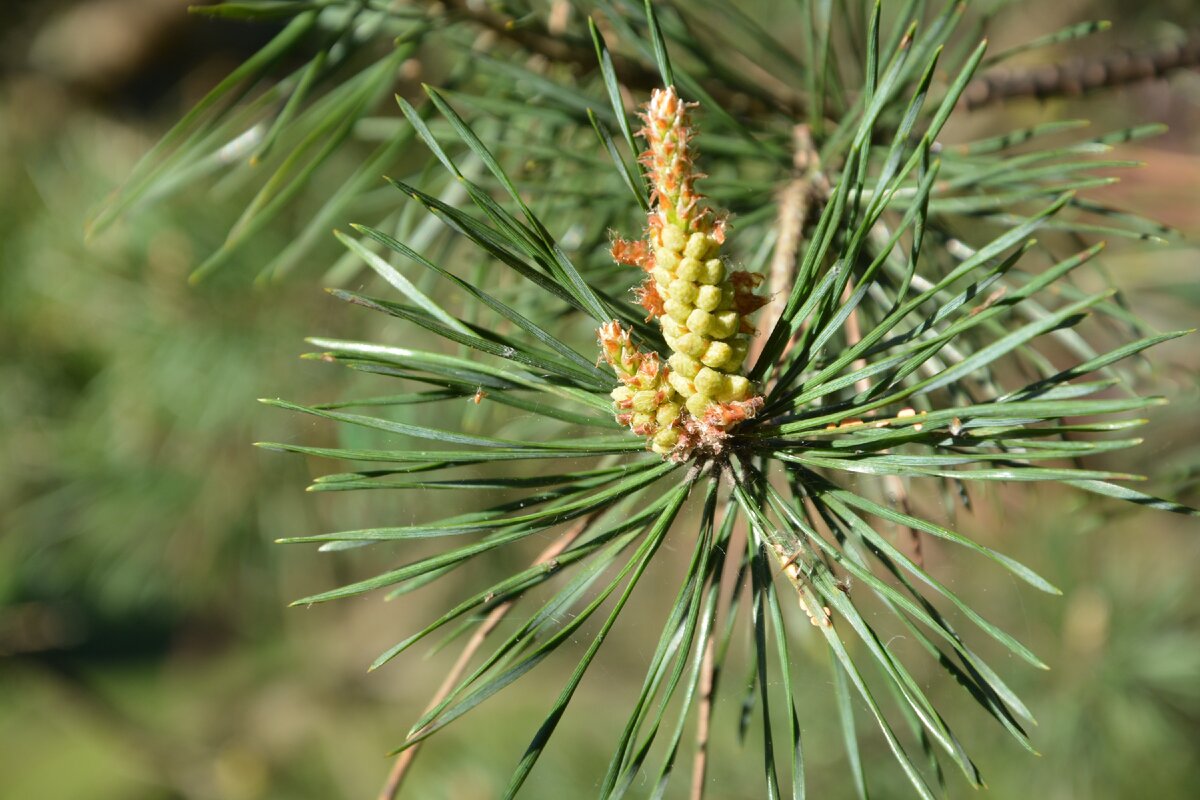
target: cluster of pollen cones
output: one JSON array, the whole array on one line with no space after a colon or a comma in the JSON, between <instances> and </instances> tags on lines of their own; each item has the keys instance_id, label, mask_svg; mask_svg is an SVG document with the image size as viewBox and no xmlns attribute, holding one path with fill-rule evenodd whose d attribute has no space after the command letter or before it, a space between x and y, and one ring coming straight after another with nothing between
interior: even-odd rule
<instances>
[{"instance_id":1,"label":"cluster of pollen cones","mask_svg":"<svg viewBox=\"0 0 1200 800\"><path fill-rule=\"evenodd\" d=\"M645 240L616 240L611 251L616 262L642 268L648 275L636 294L651 318L657 319L671 353L663 364L657 353L639 351L617 321L603 324L598 333L603 358L612 366L622 384L612 393L619 421L647 439L651 449L675 460L685 460L697 452L718 454L734 424L754 416L763 404L742 369L754 330L747 318L767 301L753 292L762 279L757 273L729 270L719 254L726 235L726 219L708 209L694 187L701 174L695 170L688 107L672 88L655 90L642 116L645 126L640 133L649 144L641 159L651 183L652 193Z\"/></svg>"}]
</instances>

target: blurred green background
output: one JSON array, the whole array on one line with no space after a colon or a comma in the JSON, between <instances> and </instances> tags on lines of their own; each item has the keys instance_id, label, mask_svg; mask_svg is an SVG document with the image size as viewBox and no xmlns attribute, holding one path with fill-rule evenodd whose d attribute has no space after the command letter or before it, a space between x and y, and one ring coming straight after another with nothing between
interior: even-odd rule
<instances>
[{"instance_id":1,"label":"blurred green background","mask_svg":"<svg viewBox=\"0 0 1200 800\"><path fill-rule=\"evenodd\" d=\"M374 323L319 291L337 248L317 248L288 279L263 289L249 279L304 226L305 202L239 254L239 263L192 288L186 277L220 242L248 198L246 187L214 185L143 207L97 238L84 242L84 221L173 120L270 34L269 30L189 17L180 0L7 0L0 22L0 483L0 798L150 800L160 798L364 798L376 795L395 747L454 658L454 650L407 656L368 676L370 660L465 591L450 580L388 605L375 596L309 609L287 609L288 601L371 569L371 564L270 544L278 536L350 527L397 512L397 500L303 494L305 482L328 467L251 448L255 439L334 441L336 431L255 404L260 395L335 400L352 380L340 371L296 360L306 334L367 335ZM930 563L988 617L1022 638L1054 668L1044 675L1014 663L1005 675L1042 722L1031 734L1041 759L1020 752L975 708L956 723L997 798L1191 798L1200 792L1200 530L1187 518L1126 508L1058 490L996 487L959 527L1024 561L1064 589L1065 598L1035 595L997 572L926 542ZM1172 132L1117 154L1146 161L1105 197L1200 236L1200 71L1183 71L1164 79L1080 99L1013 103L964 116L947 138L1084 115L1102 129L1165 120ZM657 580L647 580L599 659L525 795L546 798L591 796L652 648L659 614L687 548L663 551ZM572 663L560 658L434 739L420 757L403 794L414 799L495 797ZM1146 445L1112 463L1153 476L1151 488L1197 503L1200 350L1191 336L1152 352L1145 380L1174 401L1145 427ZM1200 24L1195 3L1066 0L999 15L999 48L1088 17L1115 19L1115 32L1081 51L1149 44ZM1118 245L1108 264L1131 305L1159 330L1194 327L1200 319L1200 268L1195 250ZM814 657L801 697L813 797L842 798L853 794L837 740L822 647L800 630L796 650ZM718 706L711 798L754 797L758 773L755 740L735 741L736 702ZM868 734L866 750L879 798L906 796L883 741ZM332 191L369 150L350 146L323 168L307 195ZM933 669L921 664L935 700L954 691Z\"/></svg>"}]
</instances>

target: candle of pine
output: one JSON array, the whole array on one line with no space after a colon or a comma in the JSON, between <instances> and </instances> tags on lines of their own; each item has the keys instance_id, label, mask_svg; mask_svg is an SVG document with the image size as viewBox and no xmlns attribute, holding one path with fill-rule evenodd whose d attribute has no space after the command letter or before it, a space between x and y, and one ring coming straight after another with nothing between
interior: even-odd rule
<instances>
[{"instance_id":1,"label":"candle of pine","mask_svg":"<svg viewBox=\"0 0 1200 800\"><path fill-rule=\"evenodd\" d=\"M649 274L637 294L652 318L657 318L670 352L666 366L659 365L655 378L672 391L661 393L661 403L681 410L669 425L657 427L650 437L653 450L684 459L695 449L718 450L729 428L754 414L762 404L742 369L754 329L746 318L767 301L752 292L762 278L754 273L729 270L719 254L727 232L725 218L708 208L694 186L701 174L696 169L688 107L672 88L654 91L642 117L648 149L640 156L652 188L646 241L617 240L612 249L617 262L639 266ZM627 384L613 393L620 414L626 399Z\"/></svg>"}]
</instances>

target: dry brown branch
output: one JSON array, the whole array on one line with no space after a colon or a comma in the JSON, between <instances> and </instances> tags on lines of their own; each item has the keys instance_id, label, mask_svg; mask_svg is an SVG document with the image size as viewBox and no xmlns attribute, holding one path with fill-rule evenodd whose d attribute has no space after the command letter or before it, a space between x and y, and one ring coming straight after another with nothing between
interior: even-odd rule
<instances>
[{"instance_id":1,"label":"dry brown branch","mask_svg":"<svg viewBox=\"0 0 1200 800\"><path fill-rule=\"evenodd\" d=\"M822 202L828 190L828 184L822 170L808 124L798 124L793 129L793 178L780 190L776 223L777 238L769 269L767 291L770 301L764 308L757 324L761 334L751 344L749 362L754 364L766 343L766 336L774 327L784 310L794 277L797 257L802 243L804 228L816 204Z\"/></svg>"},{"instance_id":2,"label":"dry brown branch","mask_svg":"<svg viewBox=\"0 0 1200 800\"><path fill-rule=\"evenodd\" d=\"M997 68L975 79L965 91L961 104L966 110L975 110L1008 100L1027 98L1043 99L1078 95L1095 90L1118 87L1165 76L1177 70L1200 68L1200 31L1193 31L1182 41L1117 54L1097 59L1076 59L1059 64L1028 68ZM427 0L427 6L444 8L449 14L474 23L549 61L586 71L596 67L595 53L591 43L560 31L561 15L552 19L554 27L532 18L523 19L519 25L508 15L495 10L487 4L461 0ZM704 81L706 91L723 106L749 113L782 112L798 118L806 114L806 102L801 94L784 90L771 92L765 89L754 98L730 89L719 81ZM660 86L661 78L653 67L613 52L614 69L624 85L644 92Z\"/></svg>"},{"instance_id":3,"label":"dry brown branch","mask_svg":"<svg viewBox=\"0 0 1200 800\"><path fill-rule=\"evenodd\" d=\"M856 345L861 339L861 328L858 317L857 309L853 309L847 317L845 324L846 346L850 348ZM854 285L853 280L848 280L842 295L841 302L844 304L848 302L854 291ZM862 378L855 382L855 391L860 393L867 390L871 385L868 378ZM866 368L866 358L855 359L850 368L856 371Z\"/></svg>"},{"instance_id":4,"label":"dry brown branch","mask_svg":"<svg viewBox=\"0 0 1200 800\"><path fill-rule=\"evenodd\" d=\"M715 663L716 640L715 632L707 641L702 661L700 681L700 701L698 711L697 736L697 748L694 760L690 795L691 800L702 800L706 778L708 747L712 714L716 664Z\"/></svg>"},{"instance_id":5,"label":"dry brown branch","mask_svg":"<svg viewBox=\"0 0 1200 800\"><path fill-rule=\"evenodd\" d=\"M696 748L689 796L690 800L703 800L707 775L708 752L715 693L720 671L716 662L716 642L719 618L714 617L711 635L706 645L702 661L699 687L700 695L697 717ZM740 557L726 559L724 571L720 577L718 608L729 608L735 590ZM726 554L737 555L745 550L747 533L742 525L736 525L726 546Z\"/></svg>"},{"instance_id":6,"label":"dry brown branch","mask_svg":"<svg viewBox=\"0 0 1200 800\"><path fill-rule=\"evenodd\" d=\"M461 679L474 655L480 648L491 632L495 630L513 608L516 600L509 600L495 606L476 630L461 652L455 663L426 708L426 714L442 702ZM399 754L378 796L378 800L395 800L403 780L416 757L422 743L416 743ZM545 564L556 558L588 529L597 517L593 514L581 520L540 553L532 564L536 565Z\"/></svg>"},{"instance_id":7,"label":"dry brown branch","mask_svg":"<svg viewBox=\"0 0 1200 800\"><path fill-rule=\"evenodd\" d=\"M1099 89L1118 87L1163 77L1176 70L1200 68L1200 31L1193 31L1184 41L1160 44L1144 50L1119 52L1099 58L1079 58L1060 63L1027 68L1002 68L991 70L970 83L960 103L969 111L1006 101L1020 99L1046 99L1054 97L1077 96Z\"/></svg>"},{"instance_id":8,"label":"dry brown branch","mask_svg":"<svg viewBox=\"0 0 1200 800\"><path fill-rule=\"evenodd\" d=\"M556 36L562 36L567 30L572 15L573 7L568 0L554 0L547 18L547 29L550 34Z\"/></svg>"},{"instance_id":9,"label":"dry brown branch","mask_svg":"<svg viewBox=\"0 0 1200 800\"><path fill-rule=\"evenodd\" d=\"M907 489L900 477L893 475L887 475L884 479L884 488L889 500L894 504L899 506L902 512L911 516L912 512ZM920 531L910 527L902 526L908 533L912 549L912 560L919 568L924 568L924 563L922 541Z\"/></svg>"},{"instance_id":10,"label":"dry brown branch","mask_svg":"<svg viewBox=\"0 0 1200 800\"><path fill-rule=\"evenodd\" d=\"M439 3L427 0L427 5L440 6L455 17L468 20L492 31L528 51L553 62L566 65L579 70L590 71L597 67L596 53L592 43L564 34L554 34L537 18L525 18L518 26L510 16L492 9L489 4L472 2L468 0L443 0ZM767 108L759 99L734 91L720 81L703 81L705 89L722 107L739 109L748 113L781 112L798 117L803 115L804 102L797 94L773 99L773 107ZM662 81L658 70L612 51L613 68L623 85L644 92L661 87Z\"/></svg>"}]
</instances>

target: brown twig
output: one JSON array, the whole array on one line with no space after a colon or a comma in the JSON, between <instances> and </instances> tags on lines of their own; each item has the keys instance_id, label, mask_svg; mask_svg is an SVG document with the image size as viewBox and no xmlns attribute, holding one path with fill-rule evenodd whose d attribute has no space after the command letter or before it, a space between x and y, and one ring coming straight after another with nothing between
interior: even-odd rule
<instances>
[{"instance_id":1,"label":"brown twig","mask_svg":"<svg viewBox=\"0 0 1200 800\"><path fill-rule=\"evenodd\" d=\"M476 630L461 652L455 663L426 708L426 713L436 707L448 696L465 672L472 658L490 634L504 619L514 606L516 600L508 600L494 607ZM421 745L419 741L399 754L378 796L378 800L395 800L403 780L416 756ZM533 563L534 565L547 564L555 559L591 526L597 515L593 513L576 524L540 553Z\"/></svg>"},{"instance_id":2,"label":"brown twig","mask_svg":"<svg viewBox=\"0 0 1200 800\"><path fill-rule=\"evenodd\" d=\"M845 330L847 348L853 348L861 339L861 329L856 308L849 313L844 326ZM841 301L844 304L848 302L854 291L854 285L853 280L848 280L844 289ZM855 382L854 386L857 393L865 392L870 386L870 381L866 378L861 378ZM859 370L866 367L866 358L858 358L851 365L852 370Z\"/></svg>"},{"instance_id":3,"label":"brown twig","mask_svg":"<svg viewBox=\"0 0 1200 800\"><path fill-rule=\"evenodd\" d=\"M960 103L969 111L1009 100L1027 98L1043 99L1077 95L1102 88L1113 88L1161 77L1177 70L1200 67L1200 31L1194 31L1185 40L1095 59L1074 59L1061 64L1027 68L997 68L979 77L969 84ZM549 61L588 71L596 67L595 51L590 42L556 31L534 18L522 19L519 24L510 16L494 10L487 4L461 0L427 0L428 5L445 9L450 14L478 25ZM799 118L805 115L807 106L804 96L796 92L759 92L767 101L732 90L720 81L705 80L704 89L725 108L734 108L749 114L780 111ZM614 69L624 85L643 92L660 87L661 79L658 72L649 65L612 52Z\"/></svg>"},{"instance_id":4,"label":"brown twig","mask_svg":"<svg viewBox=\"0 0 1200 800\"><path fill-rule=\"evenodd\" d=\"M808 124L799 124L793 127L793 176L779 193L776 222L777 238L769 269L767 291L770 301L764 308L758 322L758 328L762 334L751 343L749 362L754 364L766 343L766 336L773 328L785 309L795 273L797 256L802 242L804 229L816 203L821 201L828 187Z\"/></svg>"},{"instance_id":5,"label":"brown twig","mask_svg":"<svg viewBox=\"0 0 1200 800\"><path fill-rule=\"evenodd\" d=\"M968 110L974 110L1005 101L1019 99L1046 99L1055 97L1076 96L1099 89L1118 87L1163 77L1176 70L1200 68L1200 30L1192 32L1184 41L1156 45L1150 49L1121 52L1098 58L1079 58L1061 63L1027 68L1003 68L990 71L969 83L960 103Z\"/></svg>"},{"instance_id":6,"label":"brown twig","mask_svg":"<svg viewBox=\"0 0 1200 800\"><path fill-rule=\"evenodd\" d=\"M689 796L690 800L703 800L707 776L708 751L715 694L719 676L719 670L716 659L717 618L714 619L711 633L702 658L699 688L700 693L697 717L696 748ZM726 562L724 571L720 577L719 595L724 596L724 601L718 602L718 608L727 608L731 605L734 592L737 588L736 580L739 569L740 558L729 558ZM746 530L740 525L735 527L725 548L727 554L739 554L746 549Z\"/></svg>"},{"instance_id":7,"label":"brown twig","mask_svg":"<svg viewBox=\"0 0 1200 800\"><path fill-rule=\"evenodd\" d=\"M693 800L702 800L706 778L708 747L714 695L716 662L716 639L715 634L708 638L702 660L700 680L700 699L698 711L697 734L697 748L694 760L691 787L689 797Z\"/></svg>"},{"instance_id":8,"label":"brown twig","mask_svg":"<svg viewBox=\"0 0 1200 800\"><path fill-rule=\"evenodd\" d=\"M553 36L560 37L566 33L572 15L573 7L569 0L553 0L547 19L547 32Z\"/></svg>"},{"instance_id":9,"label":"brown twig","mask_svg":"<svg viewBox=\"0 0 1200 800\"><path fill-rule=\"evenodd\" d=\"M907 489L900 477L896 475L887 475L884 479L884 489L892 503L899 506L905 514L911 516L912 512ZM917 529L906 526L900 526L908 532L912 549L913 562L920 568L924 568L924 560L921 534Z\"/></svg>"},{"instance_id":10,"label":"brown twig","mask_svg":"<svg viewBox=\"0 0 1200 800\"><path fill-rule=\"evenodd\" d=\"M468 0L442 0L438 3L427 0L429 6L439 5L453 15L484 27L528 51L551 61L586 71L594 70L597 66L596 52L591 43L562 33L554 35L538 18L525 18L519 24L510 16L493 10L489 4L472 2ZM730 89L720 81L706 80L703 87L721 106L756 113L767 111L782 112L801 117L805 106L802 97L793 93L785 97L773 98L773 107L768 108L758 99ZM657 70L639 61L611 52L614 69L623 84L631 88L645 92L661 87L662 79Z\"/></svg>"}]
</instances>

